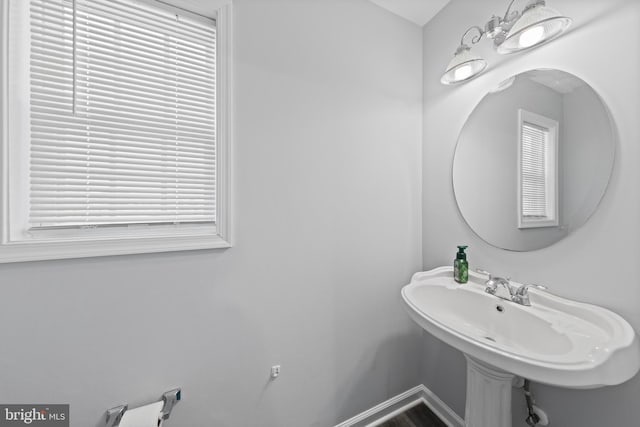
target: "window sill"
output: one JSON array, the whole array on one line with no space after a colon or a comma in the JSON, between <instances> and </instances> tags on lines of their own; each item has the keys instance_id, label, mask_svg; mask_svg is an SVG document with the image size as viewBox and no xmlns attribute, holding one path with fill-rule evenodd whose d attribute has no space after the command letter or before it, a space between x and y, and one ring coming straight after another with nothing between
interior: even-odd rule
<instances>
[{"instance_id":1,"label":"window sill","mask_svg":"<svg viewBox=\"0 0 640 427\"><path fill-rule=\"evenodd\" d=\"M525 229L546 228L550 228L559 227L559 223L556 221L541 221L537 222L522 222L518 224L518 229Z\"/></svg>"},{"instance_id":2,"label":"window sill","mask_svg":"<svg viewBox=\"0 0 640 427\"><path fill-rule=\"evenodd\" d=\"M206 236L182 236L139 238L125 238L67 242L35 242L31 241L11 242L0 245L0 263L4 263L75 258L165 252L206 249L219 249L230 248L232 244L218 235L210 235Z\"/></svg>"}]
</instances>

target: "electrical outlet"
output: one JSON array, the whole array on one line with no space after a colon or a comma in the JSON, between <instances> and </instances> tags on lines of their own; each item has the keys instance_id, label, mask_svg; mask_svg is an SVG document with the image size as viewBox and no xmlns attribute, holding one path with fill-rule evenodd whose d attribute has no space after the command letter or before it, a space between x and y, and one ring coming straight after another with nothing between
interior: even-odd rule
<instances>
[{"instance_id":1,"label":"electrical outlet","mask_svg":"<svg viewBox=\"0 0 640 427\"><path fill-rule=\"evenodd\" d=\"M274 379L278 377L280 375L281 367L280 365L275 365L271 367L271 378Z\"/></svg>"}]
</instances>

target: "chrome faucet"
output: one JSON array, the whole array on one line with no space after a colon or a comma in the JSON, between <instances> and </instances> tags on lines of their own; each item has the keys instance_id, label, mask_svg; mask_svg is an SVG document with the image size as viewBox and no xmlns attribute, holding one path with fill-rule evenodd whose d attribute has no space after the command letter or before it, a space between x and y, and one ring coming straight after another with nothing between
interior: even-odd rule
<instances>
[{"instance_id":1,"label":"chrome faucet","mask_svg":"<svg viewBox=\"0 0 640 427\"><path fill-rule=\"evenodd\" d=\"M509 278L505 278L494 276L489 273L488 275L489 277L485 284L486 285L485 292L499 297L504 299L511 300L514 294L514 290L511 284ZM505 291L499 291L502 287Z\"/></svg>"},{"instance_id":2,"label":"chrome faucet","mask_svg":"<svg viewBox=\"0 0 640 427\"><path fill-rule=\"evenodd\" d=\"M531 306L528 290L531 287L543 290L548 289L544 286L535 284L527 284L516 287L510 283L510 278L505 278L494 276L487 271L480 269L476 269L477 272L488 276L488 279L485 283L486 287L485 292L503 299L508 300L521 305L527 306ZM504 289L506 291L500 291L500 289Z\"/></svg>"}]
</instances>

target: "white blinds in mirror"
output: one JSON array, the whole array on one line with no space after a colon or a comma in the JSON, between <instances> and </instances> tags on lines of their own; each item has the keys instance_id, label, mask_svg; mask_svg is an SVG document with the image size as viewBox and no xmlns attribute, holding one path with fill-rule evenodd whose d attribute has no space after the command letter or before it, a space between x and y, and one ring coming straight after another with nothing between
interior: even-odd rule
<instances>
[{"instance_id":1,"label":"white blinds in mirror","mask_svg":"<svg viewBox=\"0 0 640 427\"><path fill-rule=\"evenodd\" d=\"M548 212L546 191L547 187L547 176L546 165L548 156L547 152L548 148L548 131L534 124L523 121L521 131L521 180L522 216L530 218L545 218Z\"/></svg>"},{"instance_id":2,"label":"white blinds in mirror","mask_svg":"<svg viewBox=\"0 0 640 427\"><path fill-rule=\"evenodd\" d=\"M31 228L149 224L212 223L216 221L216 49L215 21L200 22L139 1L125 0L31 0L31 69L30 224Z\"/></svg>"}]
</instances>

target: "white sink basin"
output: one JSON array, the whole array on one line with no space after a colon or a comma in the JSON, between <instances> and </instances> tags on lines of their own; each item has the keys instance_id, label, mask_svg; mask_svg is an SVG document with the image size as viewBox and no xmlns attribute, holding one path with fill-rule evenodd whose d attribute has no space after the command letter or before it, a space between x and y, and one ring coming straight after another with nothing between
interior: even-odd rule
<instances>
[{"instance_id":1,"label":"white sink basin","mask_svg":"<svg viewBox=\"0 0 640 427\"><path fill-rule=\"evenodd\" d=\"M402 296L411 317L428 332L474 359L506 372L538 382L570 388L591 388L622 383L635 375L640 367L640 347L635 331L624 319L609 310L596 306L572 301L535 289L530 290L531 306L523 306L484 292L486 278L474 272L469 272L469 283L461 285L453 280L452 267L441 267L430 271L414 274L410 284L402 288Z\"/></svg>"}]
</instances>

